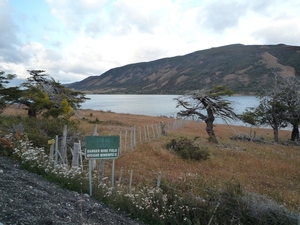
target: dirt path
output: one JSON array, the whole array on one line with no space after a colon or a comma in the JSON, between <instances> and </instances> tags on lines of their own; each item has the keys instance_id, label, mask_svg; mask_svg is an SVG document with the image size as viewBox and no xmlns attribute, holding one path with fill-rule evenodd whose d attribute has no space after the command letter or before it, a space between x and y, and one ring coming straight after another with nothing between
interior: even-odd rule
<instances>
[{"instance_id":1,"label":"dirt path","mask_svg":"<svg viewBox=\"0 0 300 225\"><path fill-rule=\"evenodd\" d=\"M17 224L30 225L39 224L43 225L70 224L101 224L105 225L114 224L138 225L143 223L133 220L124 214L117 213L107 208L101 203L94 200L85 195L81 195L77 193L63 189L56 185L44 180L41 176L34 174L20 168L19 164L5 157L0 156L0 225Z\"/></svg>"}]
</instances>

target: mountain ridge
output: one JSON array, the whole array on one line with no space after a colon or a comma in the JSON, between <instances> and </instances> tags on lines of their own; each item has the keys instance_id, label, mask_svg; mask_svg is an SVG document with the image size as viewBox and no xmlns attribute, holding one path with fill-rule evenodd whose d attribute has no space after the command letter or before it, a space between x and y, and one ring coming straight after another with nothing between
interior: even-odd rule
<instances>
[{"instance_id":1,"label":"mountain ridge","mask_svg":"<svg viewBox=\"0 0 300 225\"><path fill-rule=\"evenodd\" d=\"M190 90L195 90L216 85L224 85L239 94L253 94L269 85L276 73L282 76L300 76L300 47L281 44L275 45L250 45L235 44L196 51L185 55L163 58L147 62L142 62L134 63L111 69L100 75L90 76L83 80L68 85L69 88L84 91L88 93L107 94L182 94Z\"/></svg>"}]
</instances>

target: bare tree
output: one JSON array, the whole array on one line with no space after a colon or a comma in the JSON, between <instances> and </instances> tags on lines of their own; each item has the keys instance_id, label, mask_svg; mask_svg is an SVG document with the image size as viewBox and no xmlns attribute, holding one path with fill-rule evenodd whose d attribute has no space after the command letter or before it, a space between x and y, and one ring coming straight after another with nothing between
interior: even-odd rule
<instances>
[{"instance_id":1,"label":"bare tree","mask_svg":"<svg viewBox=\"0 0 300 225\"><path fill-rule=\"evenodd\" d=\"M218 143L214 130L214 123L215 117L219 117L223 120L227 121L228 119L233 120L238 120L238 116L234 112L231 106L231 102L227 100L222 98L222 96L228 96L233 94L233 92L224 86L216 86L210 89L205 89L198 91L194 91L189 94L180 97L175 99L177 102L177 107L181 107L185 108L178 113L179 116L188 117L194 115L198 116L202 120L206 123L206 131L209 136L209 141L214 143Z\"/></svg>"}]
</instances>

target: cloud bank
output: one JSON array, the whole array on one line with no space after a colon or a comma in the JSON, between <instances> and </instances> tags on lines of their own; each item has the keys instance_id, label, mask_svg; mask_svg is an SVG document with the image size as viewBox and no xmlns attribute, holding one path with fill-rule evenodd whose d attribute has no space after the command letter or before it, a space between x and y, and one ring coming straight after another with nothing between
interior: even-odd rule
<instances>
[{"instance_id":1,"label":"cloud bank","mask_svg":"<svg viewBox=\"0 0 300 225\"><path fill-rule=\"evenodd\" d=\"M41 1L29 0L25 2L17 0L0 0L0 69L8 73L16 73L21 79L28 76L27 69L43 69L54 78L62 83L66 83L78 81L92 75L99 75L112 68L134 63L181 55L203 49L236 43L247 44L277 44L300 45L300 16L298 12L300 2L296 0L275 0L271 2L258 0L248 1L229 0L225 1L209 0L154 0L150 1L128 0L45 0Z\"/></svg>"}]
</instances>

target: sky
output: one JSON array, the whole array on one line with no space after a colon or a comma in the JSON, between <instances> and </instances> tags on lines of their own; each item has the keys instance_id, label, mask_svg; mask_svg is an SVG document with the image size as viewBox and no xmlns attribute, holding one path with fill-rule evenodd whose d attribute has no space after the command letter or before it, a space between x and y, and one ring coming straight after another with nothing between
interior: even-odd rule
<instances>
[{"instance_id":1,"label":"sky","mask_svg":"<svg viewBox=\"0 0 300 225\"><path fill-rule=\"evenodd\" d=\"M273 44L283 44L300 46L300 0L154 0L0 0L0 69L7 74L12 73L23 79L29 76L27 70L38 69L44 70L59 83L70 83L82 80L89 76L100 75L110 69L133 63L146 62L162 58L183 55L196 51L232 44L256 45Z\"/></svg>"}]
</instances>

